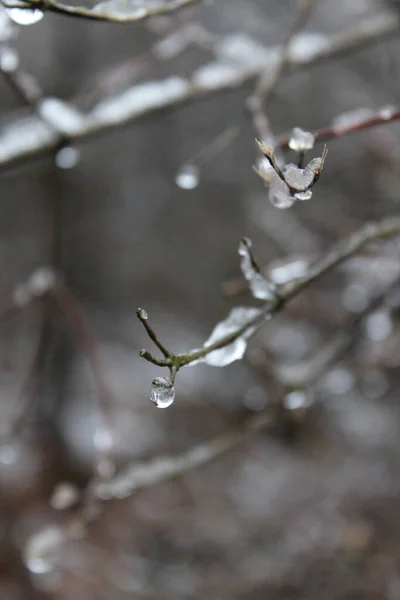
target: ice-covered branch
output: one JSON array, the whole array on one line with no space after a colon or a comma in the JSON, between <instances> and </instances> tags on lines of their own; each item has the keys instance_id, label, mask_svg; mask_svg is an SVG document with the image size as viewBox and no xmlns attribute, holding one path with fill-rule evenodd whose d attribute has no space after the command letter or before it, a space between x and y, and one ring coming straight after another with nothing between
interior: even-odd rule
<instances>
[{"instance_id":1,"label":"ice-covered branch","mask_svg":"<svg viewBox=\"0 0 400 600\"><path fill-rule=\"evenodd\" d=\"M386 124L400 119L400 107L396 106L384 106L375 111L370 109L357 109L353 111L341 114L334 119L330 125L316 130L312 132L316 142L323 142L338 138L380 125ZM276 146L284 149L288 148L291 137L291 134L283 134L276 139Z\"/></svg>"},{"instance_id":2,"label":"ice-covered branch","mask_svg":"<svg viewBox=\"0 0 400 600\"><path fill-rule=\"evenodd\" d=\"M174 396L173 385L176 374L182 367L201 362L216 366L224 366L244 357L249 337L277 312L281 311L288 302L299 294L312 283L353 255L369 243L400 234L400 217L394 216L377 222L368 223L345 239L340 241L322 258L309 268L305 275L281 286L274 286L263 277L250 250L249 241L241 242L239 252L242 257L242 270L257 298L261 298L266 301L261 308L249 307L237 307L232 310L226 319L217 325L202 348L183 354L174 354L164 348L165 361L154 359L148 352L142 351L140 356L157 365L170 368L171 378L156 378L164 381L154 380L151 395L156 404L161 407L166 407L173 403ZM160 404L155 400L160 398ZM156 389L153 388L156 381Z\"/></svg>"},{"instance_id":3,"label":"ice-covered branch","mask_svg":"<svg viewBox=\"0 0 400 600\"><path fill-rule=\"evenodd\" d=\"M8 0L10 1L2 0L3 5L10 10L10 15L13 19L13 11L29 13L40 11L42 13L47 12L51 12L71 17L110 22L122 24L127 23L136 23L155 16L166 15L171 13L177 10L199 2L199 0L167 0L148 6L144 3L139 7L137 3L127 0L108 0L100 1L91 8L66 4L57 0L24 0L18 1Z\"/></svg>"},{"instance_id":4,"label":"ice-covered branch","mask_svg":"<svg viewBox=\"0 0 400 600\"><path fill-rule=\"evenodd\" d=\"M190 78L174 76L161 80L138 84L115 96L101 100L91 111L74 123L74 130L70 132L69 138L72 142L87 138L125 124L157 111L168 108L221 91L238 87L255 78L271 64L271 55L267 48L263 59L255 55L255 61L248 64L230 62L226 63L215 60L196 69ZM362 21L355 27L350 28L344 32L327 38L309 50L306 54L291 52L287 68L293 70L307 67L380 41L384 38L393 35L398 31L400 20L396 15L389 13ZM27 117L3 126L0 131L0 169L4 169L16 163L56 149L60 140L59 135L52 128L37 117Z\"/></svg>"}]
</instances>

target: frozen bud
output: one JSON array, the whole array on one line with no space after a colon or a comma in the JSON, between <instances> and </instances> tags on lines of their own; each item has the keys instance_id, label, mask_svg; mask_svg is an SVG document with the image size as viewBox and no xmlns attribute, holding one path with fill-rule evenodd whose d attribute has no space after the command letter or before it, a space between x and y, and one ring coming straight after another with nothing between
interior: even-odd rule
<instances>
[{"instance_id":1,"label":"frozen bud","mask_svg":"<svg viewBox=\"0 0 400 600\"><path fill-rule=\"evenodd\" d=\"M301 128L295 127L292 132L289 142L289 148L297 152L304 152L313 148L315 141L314 135L310 132L302 130Z\"/></svg>"},{"instance_id":2,"label":"frozen bud","mask_svg":"<svg viewBox=\"0 0 400 600\"><path fill-rule=\"evenodd\" d=\"M138 318L142 320L146 320L148 319L148 315L146 311L144 309L138 308L137 310L137 314Z\"/></svg>"},{"instance_id":3,"label":"frozen bud","mask_svg":"<svg viewBox=\"0 0 400 600\"><path fill-rule=\"evenodd\" d=\"M51 526L40 531L31 537L27 542L23 551L23 555L24 561L30 572L37 574L43 574L52 571L57 560L58 552L65 538L65 533L59 527Z\"/></svg>"},{"instance_id":4,"label":"frozen bud","mask_svg":"<svg viewBox=\"0 0 400 600\"><path fill-rule=\"evenodd\" d=\"M74 485L68 482L62 482L55 487L51 496L50 503L51 507L57 510L65 510L69 508L76 503L79 499L80 494L78 488Z\"/></svg>"},{"instance_id":5,"label":"frozen bud","mask_svg":"<svg viewBox=\"0 0 400 600\"><path fill-rule=\"evenodd\" d=\"M274 149L272 145L264 142L260 142L260 141L256 139L256 142L264 156L269 157L273 157L274 153Z\"/></svg>"},{"instance_id":6,"label":"frozen bud","mask_svg":"<svg viewBox=\"0 0 400 600\"><path fill-rule=\"evenodd\" d=\"M175 397L175 392L174 387L169 377L158 377L153 380L150 391L150 400L159 408L166 408L170 406L174 401Z\"/></svg>"}]
</instances>

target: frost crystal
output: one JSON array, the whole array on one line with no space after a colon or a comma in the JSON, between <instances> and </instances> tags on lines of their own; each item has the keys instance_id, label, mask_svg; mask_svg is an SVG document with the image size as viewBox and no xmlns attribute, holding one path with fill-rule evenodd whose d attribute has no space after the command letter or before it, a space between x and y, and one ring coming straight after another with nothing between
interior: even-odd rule
<instances>
[{"instance_id":1,"label":"frost crystal","mask_svg":"<svg viewBox=\"0 0 400 600\"><path fill-rule=\"evenodd\" d=\"M269 188L269 199L271 203L276 207L282 209L290 208L294 204L294 199L291 195L288 185L284 181L283 182L277 174L272 181Z\"/></svg>"},{"instance_id":2,"label":"frost crystal","mask_svg":"<svg viewBox=\"0 0 400 600\"><path fill-rule=\"evenodd\" d=\"M251 253L251 241L247 238L243 238L239 245L238 251L241 258L241 270L243 275L248 282L251 292L255 298L267 301L274 299L275 292L275 288L274 284L268 281L261 273Z\"/></svg>"},{"instance_id":3,"label":"frost crystal","mask_svg":"<svg viewBox=\"0 0 400 600\"><path fill-rule=\"evenodd\" d=\"M174 387L169 377L158 377L153 380L150 391L150 400L159 408L166 408L170 406L174 401L175 397L175 392Z\"/></svg>"},{"instance_id":4,"label":"frost crystal","mask_svg":"<svg viewBox=\"0 0 400 600\"><path fill-rule=\"evenodd\" d=\"M30 25L34 24L38 22L43 18L44 14L41 10L34 8L35 9L23 8L8 8L6 10L8 15L11 20L20 25ZM26 3L17 1L12 3L27 7Z\"/></svg>"},{"instance_id":5,"label":"frost crystal","mask_svg":"<svg viewBox=\"0 0 400 600\"><path fill-rule=\"evenodd\" d=\"M292 133L289 142L289 147L293 150L297 152L304 152L313 148L315 141L314 135L310 132L305 131L297 127L292 130Z\"/></svg>"},{"instance_id":6,"label":"frost crystal","mask_svg":"<svg viewBox=\"0 0 400 600\"><path fill-rule=\"evenodd\" d=\"M52 526L44 529L34 535L28 540L23 552L24 561L27 567L32 573L41 574L47 573L53 570L57 557L57 552L65 538L64 532L58 527Z\"/></svg>"},{"instance_id":7,"label":"frost crystal","mask_svg":"<svg viewBox=\"0 0 400 600\"><path fill-rule=\"evenodd\" d=\"M197 165L193 164L184 164L179 170L176 175L175 180L176 184L182 189L189 190L194 189L198 186L200 178L200 171Z\"/></svg>"},{"instance_id":8,"label":"frost crystal","mask_svg":"<svg viewBox=\"0 0 400 600\"><path fill-rule=\"evenodd\" d=\"M204 348L216 344L225 338L235 334L242 329L244 329L243 333L230 343L219 349L214 350L199 360L210 365L223 367L230 364L236 360L240 360L244 356L247 346L248 340L257 328L257 323L253 323L262 315L263 310L252 307L237 307L232 309L227 318L216 326L208 339L204 344Z\"/></svg>"}]
</instances>

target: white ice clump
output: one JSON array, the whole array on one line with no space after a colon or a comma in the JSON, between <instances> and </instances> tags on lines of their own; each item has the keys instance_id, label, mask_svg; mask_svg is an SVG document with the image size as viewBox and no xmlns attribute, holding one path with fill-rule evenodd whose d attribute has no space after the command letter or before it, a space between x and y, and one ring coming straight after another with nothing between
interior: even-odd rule
<instances>
[{"instance_id":1,"label":"white ice clump","mask_svg":"<svg viewBox=\"0 0 400 600\"><path fill-rule=\"evenodd\" d=\"M10 19L14 22L19 25L30 25L34 24L38 22L43 18L44 14L41 10L34 8L19 8L15 6L14 8L6 8L7 13ZM18 2L18 0L15 0L11 3L14 5L21 5L21 7L27 7L27 4L24 2Z\"/></svg>"},{"instance_id":2,"label":"white ice clump","mask_svg":"<svg viewBox=\"0 0 400 600\"><path fill-rule=\"evenodd\" d=\"M367 318L365 326L366 334L369 339L375 342L383 341L388 338L392 331L393 327L392 318L391 320L390 313L386 310L380 310L373 313Z\"/></svg>"},{"instance_id":3,"label":"white ice clump","mask_svg":"<svg viewBox=\"0 0 400 600\"><path fill-rule=\"evenodd\" d=\"M240 33L227 36L221 39L216 45L215 52L218 58L222 61L243 65L249 68L253 67L257 69L263 66L274 65L278 59L279 53L279 47L274 47L266 48L248 36Z\"/></svg>"},{"instance_id":4,"label":"white ice clump","mask_svg":"<svg viewBox=\"0 0 400 600\"><path fill-rule=\"evenodd\" d=\"M239 245L238 251L241 258L241 270L244 277L249 284L250 290L255 298L266 301L271 301L274 299L276 290L274 284L266 279L259 270L255 262L251 252L251 240L247 238L243 238Z\"/></svg>"},{"instance_id":5,"label":"white ice clump","mask_svg":"<svg viewBox=\"0 0 400 600\"><path fill-rule=\"evenodd\" d=\"M10 39L14 35L15 28L10 19L5 8L0 3L0 42L4 42Z\"/></svg>"},{"instance_id":6,"label":"white ice clump","mask_svg":"<svg viewBox=\"0 0 400 600\"><path fill-rule=\"evenodd\" d=\"M306 406L310 403L309 399L305 391L299 390L295 390L285 395L283 402L285 408L289 410L297 410Z\"/></svg>"},{"instance_id":7,"label":"white ice clump","mask_svg":"<svg viewBox=\"0 0 400 600\"><path fill-rule=\"evenodd\" d=\"M189 38L184 31L178 31L166 36L155 44L152 51L156 58L163 60L169 60L173 58L178 55L185 50L189 43Z\"/></svg>"},{"instance_id":8,"label":"white ice clump","mask_svg":"<svg viewBox=\"0 0 400 600\"><path fill-rule=\"evenodd\" d=\"M301 128L295 127L292 132L289 142L289 148L297 152L306 152L314 147L315 139L314 135L310 132L302 130Z\"/></svg>"},{"instance_id":9,"label":"white ice clump","mask_svg":"<svg viewBox=\"0 0 400 600\"><path fill-rule=\"evenodd\" d=\"M289 56L289 60L296 62L306 62L314 57L318 53L326 47L327 43L326 37L321 34L313 32L307 32L296 35L291 41L288 54Z\"/></svg>"},{"instance_id":10,"label":"white ice clump","mask_svg":"<svg viewBox=\"0 0 400 600\"><path fill-rule=\"evenodd\" d=\"M224 346L211 352L202 358L197 362L204 362L209 365L221 367L226 366L237 360L242 359L246 351L248 340L257 328L258 323L264 311L253 307L234 307L225 320L216 325L210 336L204 344L204 348L217 344L225 339L235 335L241 330L244 331L231 342Z\"/></svg>"},{"instance_id":11,"label":"white ice clump","mask_svg":"<svg viewBox=\"0 0 400 600\"><path fill-rule=\"evenodd\" d=\"M254 168L257 173L263 179L266 184L271 184L273 180L276 176L276 173L274 169L271 165L267 158L263 157L258 158L256 164Z\"/></svg>"},{"instance_id":12,"label":"white ice clump","mask_svg":"<svg viewBox=\"0 0 400 600\"><path fill-rule=\"evenodd\" d=\"M183 164L180 168L176 174L175 181L178 187L182 189L189 190L194 189L198 186L200 179L200 170L198 166L194 164Z\"/></svg>"},{"instance_id":13,"label":"white ice clump","mask_svg":"<svg viewBox=\"0 0 400 600\"><path fill-rule=\"evenodd\" d=\"M125 17L126 19L139 20L145 18L148 13L148 9L143 6L138 6L131 0L106 0L105 2L101 2L93 7L92 12L103 15L110 18L115 17Z\"/></svg>"},{"instance_id":14,"label":"white ice clump","mask_svg":"<svg viewBox=\"0 0 400 600\"><path fill-rule=\"evenodd\" d=\"M76 109L59 99L54 97L47 97L40 101L38 105L38 111L43 119L58 131L66 135L73 135L79 132L83 128L84 118Z\"/></svg>"},{"instance_id":15,"label":"white ice clump","mask_svg":"<svg viewBox=\"0 0 400 600\"><path fill-rule=\"evenodd\" d=\"M236 66L219 62L211 62L213 63L208 63L198 68L194 73L192 77L192 82L195 87L208 90L219 89L224 86L227 87L236 85L241 73L241 68Z\"/></svg>"},{"instance_id":16,"label":"white ice clump","mask_svg":"<svg viewBox=\"0 0 400 600\"><path fill-rule=\"evenodd\" d=\"M14 71L18 68L19 64L19 56L15 49L8 46L3 46L0 50L0 69L6 73L10 73Z\"/></svg>"},{"instance_id":17,"label":"white ice clump","mask_svg":"<svg viewBox=\"0 0 400 600\"><path fill-rule=\"evenodd\" d=\"M283 209L290 208L294 203L295 199L291 196L289 188L287 184L276 174L270 185L269 190L269 199L272 205L278 208Z\"/></svg>"},{"instance_id":18,"label":"white ice clump","mask_svg":"<svg viewBox=\"0 0 400 600\"><path fill-rule=\"evenodd\" d=\"M50 505L53 509L58 510L65 510L69 508L75 504L79 499L80 494L78 488L74 485L68 482L60 482L54 489L50 499Z\"/></svg>"},{"instance_id":19,"label":"white ice clump","mask_svg":"<svg viewBox=\"0 0 400 600\"><path fill-rule=\"evenodd\" d=\"M156 377L153 381L151 386L150 393L150 400L159 408L166 408L170 406L174 402L175 398L175 392L174 387L169 377Z\"/></svg>"},{"instance_id":20,"label":"white ice clump","mask_svg":"<svg viewBox=\"0 0 400 600\"><path fill-rule=\"evenodd\" d=\"M95 447L97 451L102 452L106 452L106 453L110 452L113 447L114 442L112 432L108 426L104 425L99 425L95 430L93 436L93 442Z\"/></svg>"},{"instance_id":21,"label":"white ice clump","mask_svg":"<svg viewBox=\"0 0 400 600\"><path fill-rule=\"evenodd\" d=\"M91 113L91 118L96 122L98 120L103 123L119 123L122 121L164 106L176 101L186 100L190 93L190 86L187 80L181 77L173 76L160 81L152 81L135 85L119 95L100 101Z\"/></svg>"},{"instance_id":22,"label":"white ice clump","mask_svg":"<svg viewBox=\"0 0 400 600\"><path fill-rule=\"evenodd\" d=\"M285 284L295 279L306 276L308 272L308 266L306 261L302 260L294 260L281 265L276 266L269 270L269 275L275 284L280 285Z\"/></svg>"},{"instance_id":23,"label":"white ice clump","mask_svg":"<svg viewBox=\"0 0 400 600\"><path fill-rule=\"evenodd\" d=\"M44 574L52 571L57 560L58 551L65 539L65 534L63 530L55 526L50 526L43 529L28 539L23 552L24 561L29 571L36 574Z\"/></svg>"}]
</instances>

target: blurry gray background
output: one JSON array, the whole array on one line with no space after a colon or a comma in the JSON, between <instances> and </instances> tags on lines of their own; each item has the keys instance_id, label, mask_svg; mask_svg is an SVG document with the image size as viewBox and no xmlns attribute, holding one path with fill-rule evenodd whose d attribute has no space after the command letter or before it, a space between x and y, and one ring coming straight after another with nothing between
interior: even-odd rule
<instances>
[{"instance_id":1,"label":"blurry gray background","mask_svg":"<svg viewBox=\"0 0 400 600\"><path fill-rule=\"evenodd\" d=\"M256 157L255 134L244 102L253 89L250 84L153 115L77 145L82 153L76 169L58 170L52 156L36 158L0 174L0 291L6 304L14 287L51 258L51 212L56 206L61 269L100 344L112 390L117 464L182 451L239 423L253 406L252 397L268 403L269 375L259 358L263 348L266 362L293 363L312 356L357 307L357 289L372 289L396 275L400 248L394 241L379 250L380 262L368 253L317 284L252 339L248 359L221 369L199 365L181 372L176 383L177 400L169 410L157 411L148 400L151 379L163 372L137 357L142 346L153 350L134 313L142 305L163 342L178 353L200 345L233 305L253 302L249 296L225 297L222 283L240 275L236 247L241 236L250 235L261 264L285 256L313 255L368 220L396 213L399 205L400 129L396 123L330 142L326 168L310 202L297 203L290 211L279 211L269 204L266 190L251 169ZM400 598L400 524L398 516L400 451L398 394L400 347L398 319L384 340L363 335L354 349L319 388L312 408L289 438L279 430L258 434L226 456L179 479L144 490L129 499L107 503L84 541L74 543L63 570L52 577L28 575L18 556L31 532L65 517L49 507L48 498L57 482L68 480L82 487L90 475L97 415L95 387L84 352L63 319L55 316L28 425L15 441L16 460L0 467L3 509L0 597L9 600L40 598L97 600L209 598L213 600L371 600ZM22 28L16 42L23 69L37 77L45 94L75 101L83 111L96 101L86 92L95 85L107 85L106 71L150 52L165 26L173 30L194 19L215 35L245 34L268 47L280 43L294 19L297 3L292 0L220 0L189 9L164 21L122 26L47 15L38 25ZM268 114L276 134L298 126L312 129L324 126L338 114L361 107L372 108L399 103L400 44L397 36L361 51L282 78L269 104ZM10 420L39 339L43 308L40 303L0 322L1 420ZM374 0L320 0L306 31L330 34L344 30L369 16L395 9ZM229 126L239 128L234 141L202 167L198 187L186 191L174 183L178 170ZM170 61L147 58L137 78L139 82L174 74L187 74L212 56L208 50L191 47ZM5 81L0 82L0 118L4 124L27 113ZM121 90L135 81L122 77Z\"/></svg>"}]
</instances>

